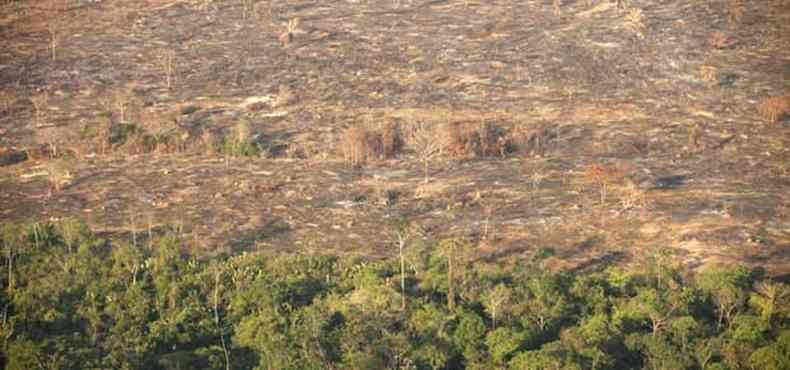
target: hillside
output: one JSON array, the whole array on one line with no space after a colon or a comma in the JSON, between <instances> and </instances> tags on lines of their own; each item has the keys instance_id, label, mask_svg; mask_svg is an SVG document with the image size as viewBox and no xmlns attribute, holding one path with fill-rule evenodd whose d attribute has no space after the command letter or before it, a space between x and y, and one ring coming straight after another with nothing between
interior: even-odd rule
<instances>
[{"instance_id":1,"label":"hillside","mask_svg":"<svg viewBox=\"0 0 790 370\"><path fill-rule=\"evenodd\" d=\"M611 1L524 1L260 1L245 0L33 1L3 1L0 24L0 151L0 218L9 221L52 220L78 216L104 237L132 239L176 230L190 254L201 257L250 251L348 255L379 258L395 255L389 224L402 217L412 222L420 239L462 238L474 244L479 258L522 262L544 246L556 250L545 266L560 271L594 271L615 262L627 264L666 248L685 266L741 263L779 277L790 273L790 185L788 117L790 85L790 5L787 1L630 1L622 7Z\"/></svg>"}]
</instances>

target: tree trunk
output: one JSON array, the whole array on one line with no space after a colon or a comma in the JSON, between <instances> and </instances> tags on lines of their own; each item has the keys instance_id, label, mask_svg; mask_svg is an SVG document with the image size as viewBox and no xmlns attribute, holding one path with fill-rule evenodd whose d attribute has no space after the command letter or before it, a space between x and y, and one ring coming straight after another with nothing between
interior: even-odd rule
<instances>
[{"instance_id":1,"label":"tree trunk","mask_svg":"<svg viewBox=\"0 0 790 370\"><path fill-rule=\"evenodd\" d=\"M12 287L14 286L13 277L13 255L11 250L11 246L7 246L8 250L8 284L7 288L9 296L10 296Z\"/></svg>"},{"instance_id":2,"label":"tree trunk","mask_svg":"<svg viewBox=\"0 0 790 370\"><path fill-rule=\"evenodd\" d=\"M405 241L404 237L401 235L399 238L399 247L400 261L401 295L401 309L404 310L406 309L406 305L405 282L405 264L403 252Z\"/></svg>"},{"instance_id":3,"label":"tree trunk","mask_svg":"<svg viewBox=\"0 0 790 370\"><path fill-rule=\"evenodd\" d=\"M448 310L452 313L454 310L454 305L455 301L454 296L453 267L454 252L452 246L448 251L448 297L447 295L448 303Z\"/></svg>"},{"instance_id":4,"label":"tree trunk","mask_svg":"<svg viewBox=\"0 0 790 370\"><path fill-rule=\"evenodd\" d=\"M231 370L229 352L227 348L223 333L220 324L220 320L218 312L219 298L220 275L221 271L217 271L215 274L214 306L215 322L220 336L221 344L225 359L225 370Z\"/></svg>"},{"instance_id":5,"label":"tree trunk","mask_svg":"<svg viewBox=\"0 0 790 370\"><path fill-rule=\"evenodd\" d=\"M428 177L428 160L426 157L423 161L424 173L424 183L428 183L429 182Z\"/></svg>"}]
</instances>

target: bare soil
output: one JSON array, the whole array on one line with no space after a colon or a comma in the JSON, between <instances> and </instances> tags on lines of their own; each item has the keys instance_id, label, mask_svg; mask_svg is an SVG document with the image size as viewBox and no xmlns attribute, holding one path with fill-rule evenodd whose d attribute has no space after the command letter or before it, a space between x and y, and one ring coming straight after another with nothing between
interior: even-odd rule
<instances>
[{"instance_id":1,"label":"bare soil","mask_svg":"<svg viewBox=\"0 0 790 370\"><path fill-rule=\"evenodd\" d=\"M463 236L476 245L482 258L522 260L543 246L558 251L547 265L579 272L618 263L643 262L658 248L669 248L690 269L710 263L745 263L775 275L790 274L790 117L769 123L755 108L764 98L790 95L790 2L782 0L749 1L739 14L727 1L633 0L622 10L610 1L563 1L557 15L551 1L397 0L283 1L227 0L3 1L0 9L0 219L17 221L78 216L107 236L141 238L170 229L182 234L197 256L254 251L349 254L375 258L395 254L389 223L406 216L424 238ZM520 130L535 133L521 148L497 155L464 157L442 156L431 159L426 183L421 161L407 146L393 156L354 167L342 160L341 132L354 125L406 124L417 121L439 125L447 122L490 123L505 135ZM149 132L178 133L183 142L165 150L140 151L121 144L102 151L84 133L105 123L118 125L128 121ZM227 134L241 120L247 120L255 137L269 148L263 157L230 158L201 149L201 133ZM623 169L627 176L612 182L602 203L599 185L585 176L593 164ZM52 189L53 163L67 167L56 180L63 187ZM65 157L44 155L56 141ZM288 22L300 19L288 37Z\"/></svg>"}]
</instances>

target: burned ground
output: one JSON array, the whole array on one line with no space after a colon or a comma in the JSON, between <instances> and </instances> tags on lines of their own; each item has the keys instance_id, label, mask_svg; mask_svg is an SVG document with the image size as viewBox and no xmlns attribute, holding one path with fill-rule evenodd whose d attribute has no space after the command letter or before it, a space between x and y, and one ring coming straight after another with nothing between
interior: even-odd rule
<instances>
[{"instance_id":1,"label":"burned ground","mask_svg":"<svg viewBox=\"0 0 790 370\"><path fill-rule=\"evenodd\" d=\"M420 238L464 237L477 245L482 258L519 260L548 245L557 251L547 264L558 269L591 270L613 262L641 261L666 247L691 268L707 263L746 263L779 275L790 273L790 160L787 109L779 99L762 109L765 100L790 94L790 3L782 0L749 2L744 9L732 9L729 2L633 1L624 10L607 1L563 1L557 15L550 1L331 1L180 0L33 2L11 0L2 3L0 73L2 96L0 103L0 207L4 221L78 216L109 237L140 237L176 229L199 256L254 250L346 254L375 257L393 255L389 224L402 216L412 221ZM381 155L376 151L361 164L344 161L343 132L356 125L377 129L396 126L404 139L396 152ZM442 146L428 160L427 182L418 148L405 140L405 130L417 121L432 126L438 142L454 124L473 128L464 144ZM250 157L214 150L207 142L238 134L241 121L258 149Z\"/></svg>"}]
</instances>

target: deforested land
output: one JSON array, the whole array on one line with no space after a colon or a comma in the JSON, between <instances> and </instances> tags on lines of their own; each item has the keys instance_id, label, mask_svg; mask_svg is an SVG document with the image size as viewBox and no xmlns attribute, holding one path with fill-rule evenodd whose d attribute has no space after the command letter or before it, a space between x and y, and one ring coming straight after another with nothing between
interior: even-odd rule
<instances>
[{"instance_id":1,"label":"deforested land","mask_svg":"<svg viewBox=\"0 0 790 370\"><path fill-rule=\"evenodd\" d=\"M790 4L787 0L648 1L568 0L352 0L328 1L183 0L0 0L0 221L2 228L1 362L9 369L169 369L190 368L245 369L789 369L790 360Z\"/></svg>"}]
</instances>

